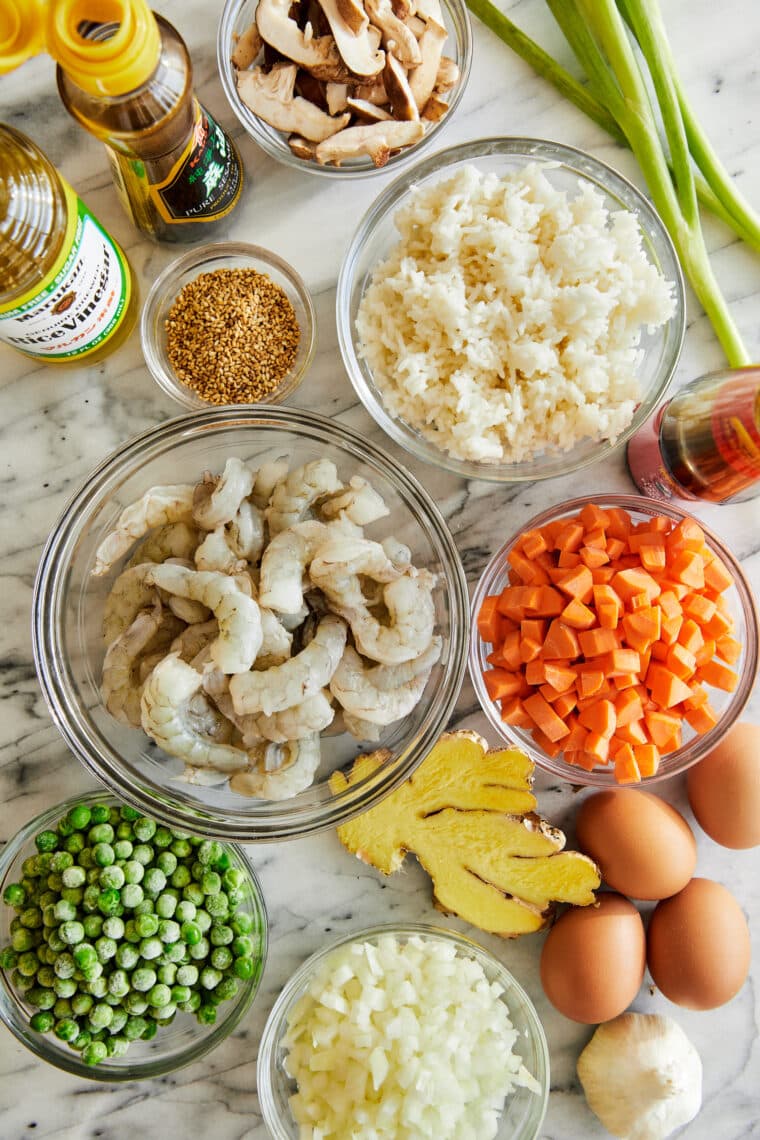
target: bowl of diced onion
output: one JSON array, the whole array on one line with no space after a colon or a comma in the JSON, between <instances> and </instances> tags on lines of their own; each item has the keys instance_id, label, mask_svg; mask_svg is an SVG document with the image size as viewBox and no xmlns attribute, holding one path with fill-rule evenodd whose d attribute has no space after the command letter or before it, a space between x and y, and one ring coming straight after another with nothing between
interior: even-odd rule
<instances>
[{"instance_id":1,"label":"bowl of diced onion","mask_svg":"<svg viewBox=\"0 0 760 1140\"><path fill-rule=\"evenodd\" d=\"M549 1089L549 1054L544 1031L529 997L500 961L470 939L452 931L425 924L381 925L342 937L311 956L288 981L271 1011L261 1041L258 1062L258 1090L264 1120L274 1140L297 1140L307 1127L329 1136L348 1136L349 1129L361 1126L363 1135L392 1138L410 1136L450 1140L466 1135L485 1140L535 1140L546 1112Z\"/></svg>"}]
</instances>

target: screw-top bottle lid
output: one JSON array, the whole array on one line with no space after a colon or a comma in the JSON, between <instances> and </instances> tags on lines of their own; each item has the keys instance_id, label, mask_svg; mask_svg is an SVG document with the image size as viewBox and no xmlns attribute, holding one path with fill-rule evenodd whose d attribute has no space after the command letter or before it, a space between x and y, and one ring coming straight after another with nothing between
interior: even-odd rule
<instances>
[{"instance_id":1,"label":"screw-top bottle lid","mask_svg":"<svg viewBox=\"0 0 760 1140\"><path fill-rule=\"evenodd\" d=\"M0 72L10 71L31 56L44 49L53 57L74 84L91 95L118 96L138 88L150 78L157 65L161 48L160 34L154 17L145 0L2 0L0 7ZM115 25L115 31L107 39L87 38L87 28L94 24Z\"/></svg>"}]
</instances>

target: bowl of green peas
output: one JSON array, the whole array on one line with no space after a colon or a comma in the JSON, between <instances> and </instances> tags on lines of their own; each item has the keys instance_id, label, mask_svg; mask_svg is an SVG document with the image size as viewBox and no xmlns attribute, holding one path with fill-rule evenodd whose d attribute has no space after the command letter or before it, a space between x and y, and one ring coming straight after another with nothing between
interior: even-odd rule
<instances>
[{"instance_id":1,"label":"bowl of green peas","mask_svg":"<svg viewBox=\"0 0 760 1140\"><path fill-rule=\"evenodd\" d=\"M60 803L28 822L0 852L0 1017L17 1039L39 1057L75 1075L110 1082L158 1077L200 1059L229 1035L246 1014L258 990L267 952L267 917L260 886L241 848L172 830L106 794L93 793Z\"/></svg>"}]
</instances>

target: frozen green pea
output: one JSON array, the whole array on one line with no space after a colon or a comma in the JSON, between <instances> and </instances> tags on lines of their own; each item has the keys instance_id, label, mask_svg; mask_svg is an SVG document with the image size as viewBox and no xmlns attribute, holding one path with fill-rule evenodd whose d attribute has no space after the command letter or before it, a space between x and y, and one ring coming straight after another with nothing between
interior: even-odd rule
<instances>
[{"instance_id":1,"label":"frozen green pea","mask_svg":"<svg viewBox=\"0 0 760 1140\"><path fill-rule=\"evenodd\" d=\"M175 982L178 968L176 964L170 963L162 963L158 965L157 974L157 980L162 983L172 986Z\"/></svg>"},{"instance_id":2,"label":"frozen green pea","mask_svg":"<svg viewBox=\"0 0 760 1140\"><path fill-rule=\"evenodd\" d=\"M216 895L221 891L222 883L221 876L215 871L206 871L202 876L201 883L201 887L205 895Z\"/></svg>"},{"instance_id":3,"label":"frozen green pea","mask_svg":"<svg viewBox=\"0 0 760 1140\"><path fill-rule=\"evenodd\" d=\"M102 935L95 943L95 948L98 960L103 964L105 964L116 956L118 948L118 944L115 940Z\"/></svg>"},{"instance_id":4,"label":"frozen green pea","mask_svg":"<svg viewBox=\"0 0 760 1140\"><path fill-rule=\"evenodd\" d=\"M133 823L133 830L136 837L143 843L147 842L155 835L157 828L155 821L145 816L136 819Z\"/></svg>"},{"instance_id":5,"label":"frozen green pea","mask_svg":"<svg viewBox=\"0 0 760 1140\"><path fill-rule=\"evenodd\" d=\"M95 1065L106 1059L107 1055L107 1045L103 1042L93 1040L83 1048L81 1055L83 1061L87 1066Z\"/></svg>"},{"instance_id":6,"label":"frozen green pea","mask_svg":"<svg viewBox=\"0 0 760 1140\"><path fill-rule=\"evenodd\" d=\"M185 943L180 940L176 943L164 945L164 952L162 957L170 963L177 964L182 964L187 960L186 955L186 948Z\"/></svg>"},{"instance_id":7,"label":"frozen green pea","mask_svg":"<svg viewBox=\"0 0 760 1140\"><path fill-rule=\"evenodd\" d=\"M141 967L133 971L131 978L131 984L133 988L139 992L149 992L158 980L156 971L149 967Z\"/></svg>"},{"instance_id":8,"label":"frozen green pea","mask_svg":"<svg viewBox=\"0 0 760 1140\"><path fill-rule=\"evenodd\" d=\"M148 1026L148 1021L140 1015L134 1015L129 1017L127 1022L123 1029L124 1036L130 1041L135 1041L142 1038Z\"/></svg>"},{"instance_id":9,"label":"frozen green pea","mask_svg":"<svg viewBox=\"0 0 760 1140\"><path fill-rule=\"evenodd\" d=\"M87 828L91 821L91 810L86 804L80 803L72 808L68 814L68 818L71 825L75 830L83 830Z\"/></svg>"},{"instance_id":10,"label":"frozen green pea","mask_svg":"<svg viewBox=\"0 0 760 1140\"><path fill-rule=\"evenodd\" d=\"M242 980L248 980L253 977L255 968L253 959L246 956L241 956L234 959L233 966L233 970L235 975Z\"/></svg>"},{"instance_id":11,"label":"frozen green pea","mask_svg":"<svg viewBox=\"0 0 760 1140\"><path fill-rule=\"evenodd\" d=\"M103 916L96 914L88 914L82 920L86 937L93 940L100 936L103 930L104 920Z\"/></svg>"},{"instance_id":12,"label":"frozen green pea","mask_svg":"<svg viewBox=\"0 0 760 1140\"><path fill-rule=\"evenodd\" d=\"M222 846L218 841L212 840L204 840L198 848L197 857L200 862L205 865L211 865L217 862L222 853Z\"/></svg>"},{"instance_id":13,"label":"frozen green pea","mask_svg":"<svg viewBox=\"0 0 760 1140\"><path fill-rule=\"evenodd\" d=\"M108 1028L109 1034L114 1035L120 1034L126 1024L128 1018L128 1014L121 1004L117 1007L114 1007L112 1020Z\"/></svg>"},{"instance_id":14,"label":"frozen green pea","mask_svg":"<svg viewBox=\"0 0 760 1140\"><path fill-rule=\"evenodd\" d=\"M80 968L81 974L86 982L91 982L101 977L104 970L104 966L98 959L93 962L89 963L85 966Z\"/></svg>"},{"instance_id":15,"label":"frozen green pea","mask_svg":"<svg viewBox=\"0 0 760 1140\"><path fill-rule=\"evenodd\" d=\"M248 957L252 955L254 950L254 946L253 939L247 935L238 935L232 943L231 950L234 957Z\"/></svg>"},{"instance_id":16,"label":"frozen green pea","mask_svg":"<svg viewBox=\"0 0 760 1140\"><path fill-rule=\"evenodd\" d=\"M71 998L77 993L78 987L77 981L73 978L66 978L64 979L56 977L53 986L53 990L58 998Z\"/></svg>"},{"instance_id":17,"label":"frozen green pea","mask_svg":"<svg viewBox=\"0 0 760 1140\"><path fill-rule=\"evenodd\" d=\"M244 911L239 913L236 913L230 924L236 935L250 934L254 927L254 917L249 913Z\"/></svg>"},{"instance_id":18,"label":"frozen green pea","mask_svg":"<svg viewBox=\"0 0 760 1140\"><path fill-rule=\"evenodd\" d=\"M60 923L75 920L77 916L77 911L75 905L65 900L61 899L55 905L54 912L56 920Z\"/></svg>"},{"instance_id":19,"label":"frozen green pea","mask_svg":"<svg viewBox=\"0 0 760 1140\"><path fill-rule=\"evenodd\" d=\"M173 1019L176 1013L177 1007L176 1003L170 1001L165 1005L158 1008L153 1008L153 1016L157 1023L162 1025L167 1023Z\"/></svg>"},{"instance_id":20,"label":"frozen green pea","mask_svg":"<svg viewBox=\"0 0 760 1140\"><path fill-rule=\"evenodd\" d=\"M152 864L154 856L153 848L147 844L141 843L134 847L132 855L132 860L140 863L144 866L148 866Z\"/></svg>"},{"instance_id":21,"label":"frozen green pea","mask_svg":"<svg viewBox=\"0 0 760 1140\"><path fill-rule=\"evenodd\" d=\"M45 1010L51 1010L56 1003L57 997L53 989L37 985L33 985L26 995L27 1001L38 1009Z\"/></svg>"},{"instance_id":22,"label":"frozen green pea","mask_svg":"<svg viewBox=\"0 0 760 1140\"><path fill-rule=\"evenodd\" d=\"M141 813L137 809L125 804L120 806L119 810L121 819L125 821L132 822L140 818Z\"/></svg>"},{"instance_id":23,"label":"frozen green pea","mask_svg":"<svg viewBox=\"0 0 760 1140\"><path fill-rule=\"evenodd\" d=\"M61 891L61 898L68 902L70 902L78 908L83 901L84 891L82 887L72 888L66 887L64 886Z\"/></svg>"},{"instance_id":24,"label":"frozen green pea","mask_svg":"<svg viewBox=\"0 0 760 1140\"><path fill-rule=\"evenodd\" d=\"M58 998L52 1008L57 1020L70 1018L72 1014L70 999L64 998Z\"/></svg>"},{"instance_id":25,"label":"frozen green pea","mask_svg":"<svg viewBox=\"0 0 760 1140\"><path fill-rule=\"evenodd\" d=\"M20 915L20 924L28 929L38 929L42 927L43 923L43 918L41 909L37 906L33 906L25 909Z\"/></svg>"},{"instance_id":26,"label":"frozen green pea","mask_svg":"<svg viewBox=\"0 0 760 1140\"><path fill-rule=\"evenodd\" d=\"M137 964L140 958L140 953L136 945L128 942L123 942L117 946L116 957L116 961L118 966L126 970L132 970Z\"/></svg>"},{"instance_id":27,"label":"frozen green pea","mask_svg":"<svg viewBox=\"0 0 760 1140\"><path fill-rule=\"evenodd\" d=\"M176 919L182 923L185 922L193 921L195 917L197 908L192 902L183 899L178 902L175 914Z\"/></svg>"},{"instance_id":28,"label":"frozen green pea","mask_svg":"<svg viewBox=\"0 0 760 1140\"><path fill-rule=\"evenodd\" d=\"M108 916L102 922L102 933L107 937L119 940L124 937L125 929L125 925L123 919L117 916Z\"/></svg>"},{"instance_id":29,"label":"frozen green pea","mask_svg":"<svg viewBox=\"0 0 760 1140\"><path fill-rule=\"evenodd\" d=\"M191 989L187 986L179 985L175 984L171 990L171 994L172 1002L178 1006L189 1001L192 993Z\"/></svg>"},{"instance_id":30,"label":"frozen green pea","mask_svg":"<svg viewBox=\"0 0 760 1140\"><path fill-rule=\"evenodd\" d=\"M165 850L160 853L156 862L157 867L167 878L171 876L178 866L178 862L176 856L170 851Z\"/></svg>"},{"instance_id":31,"label":"frozen green pea","mask_svg":"<svg viewBox=\"0 0 760 1140\"><path fill-rule=\"evenodd\" d=\"M153 914L155 910L155 906L152 899L144 897L141 902L133 908L135 920L140 914Z\"/></svg>"},{"instance_id":32,"label":"frozen green pea","mask_svg":"<svg viewBox=\"0 0 760 1140\"><path fill-rule=\"evenodd\" d=\"M199 992L196 991L191 994L189 1001L179 1004L179 1008L186 1013L195 1013L200 1007L202 1003L202 999Z\"/></svg>"},{"instance_id":33,"label":"frozen green pea","mask_svg":"<svg viewBox=\"0 0 760 1140\"><path fill-rule=\"evenodd\" d=\"M83 835L77 832L66 838L64 846L67 851L73 855L78 855L86 847L86 841Z\"/></svg>"},{"instance_id":34,"label":"frozen green pea","mask_svg":"<svg viewBox=\"0 0 760 1140\"><path fill-rule=\"evenodd\" d=\"M88 842L93 849L99 844L105 843L110 845L115 837L114 830L111 824L107 822L102 822L91 827L87 836Z\"/></svg>"},{"instance_id":35,"label":"frozen green pea","mask_svg":"<svg viewBox=\"0 0 760 1140\"><path fill-rule=\"evenodd\" d=\"M22 928L18 928L13 933L11 939L11 944L13 949L21 953L25 952L34 948L37 943L35 932Z\"/></svg>"},{"instance_id":36,"label":"frozen green pea","mask_svg":"<svg viewBox=\"0 0 760 1140\"><path fill-rule=\"evenodd\" d=\"M246 880L245 874L240 868L231 867L224 872L223 879L224 887L228 890L233 890L238 889L244 885Z\"/></svg>"},{"instance_id":37,"label":"frozen green pea","mask_svg":"<svg viewBox=\"0 0 760 1140\"><path fill-rule=\"evenodd\" d=\"M84 986L85 992L97 999L103 999L108 992L108 983L104 976L100 975L84 982Z\"/></svg>"},{"instance_id":38,"label":"frozen green pea","mask_svg":"<svg viewBox=\"0 0 760 1140\"><path fill-rule=\"evenodd\" d=\"M142 937L137 932L135 925L135 920L129 919L125 924L123 936L128 942L139 943Z\"/></svg>"},{"instance_id":39,"label":"frozen green pea","mask_svg":"<svg viewBox=\"0 0 760 1140\"><path fill-rule=\"evenodd\" d=\"M208 932L212 925L212 919L209 913L205 909L199 908L196 913L195 920L195 924L200 928L202 933L204 934Z\"/></svg>"},{"instance_id":40,"label":"frozen green pea","mask_svg":"<svg viewBox=\"0 0 760 1140\"><path fill-rule=\"evenodd\" d=\"M142 881L145 871L144 865L133 857L125 863L122 868L125 878L126 884L138 884Z\"/></svg>"},{"instance_id":41,"label":"frozen green pea","mask_svg":"<svg viewBox=\"0 0 760 1140\"><path fill-rule=\"evenodd\" d=\"M142 940L139 945L140 954L144 960L149 961L158 958L162 954L163 948L162 944L159 938L155 937L149 937Z\"/></svg>"},{"instance_id":42,"label":"frozen green pea","mask_svg":"<svg viewBox=\"0 0 760 1140\"><path fill-rule=\"evenodd\" d=\"M128 1051L130 1043L127 1038L121 1035L113 1035L106 1039L105 1043L108 1055L116 1057L124 1055ZM109 1032L113 1032L111 1029Z\"/></svg>"},{"instance_id":43,"label":"frozen green pea","mask_svg":"<svg viewBox=\"0 0 760 1140\"><path fill-rule=\"evenodd\" d=\"M176 838L176 834L170 848L171 853L174 854L177 859L185 859L190 855L192 848L187 839Z\"/></svg>"},{"instance_id":44,"label":"frozen green pea","mask_svg":"<svg viewBox=\"0 0 760 1140\"><path fill-rule=\"evenodd\" d=\"M216 1021L217 1013L215 1006L210 1002L199 1007L196 1013L196 1018L200 1024L212 1024Z\"/></svg>"},{"instance_id":45,"label":"frozen green pea","mask_svg":"<svg viewBox=\"0 0 760 1140\"><path fill-rule=\"evenodd\" d=\"M233 976L225 976L213 992L215 998L221 1001L226 1001L231 999L236 996L239 986L237 979Z\"/></svg>"},{"instance_id":46,"label":"frozen green pea","mask_svg":"<svg viewBox=\"0 0 760 1140\"><path fill-rule=\"evenodd\" d=\"M101 1002L94 1005L89 1014L88 1021L89 1026L94 1030L107 1029L111 1023L113 1016L113 1008L105 1002Z\"/></svg>"},{"instance_id":47,"label":"frozen green pea","mask_svg":"<svg viewBox=\"0 0 760 1140\"><path fill-rule=\"evenodd\" d=\"M142 884L145 893L152 896L157 896L164 890L167 881L165 875L159 868L154 866L146 870Z\"/></svg>"},{"instance_id":48,"label":"frozen green pea","mask_svg":"<svg viewBox=\"0 0 760 1140\"><path fill-rule=\"evenodd\" d=\"M75 1050L81 1052L92 1042L92 1033L86 1029L80 1031L79 1035L69 1043L70 1048Z\"/></svg>"},{"instance_id":49,"label":"frozen green pea","mask_svg":"<svg viewBox=\"0 0 760 1140\"><path fill-rule=\"evenodd\" d=\"M190 869L183 865L179 865L170 877L171 886L181 891L190 884L191 880Z\"/></svg>"},{"instance_id":50,"label":"frozen green pea","mask_svg":"<svg viewBox=\"0 0 760 1140\"><path fill-rule=\"evenodd\" d=\"M11 981L14 988L22 993L27 993L35 984L35 979L32 977L28 977L20 973L17 968L12 971Z\"/></svg>"},{"instance_id":51,"label":"frozen green pea","mask_svg":"<svg viewBox=\"0 0 760 1140\"><path fill-rule=\"evenodd\" d=\"M178 901L176 897L167 893L163 893L156 899L155 906L155 911L158 916L163 919L173 919L178 903Z\"/></svg>"},{"instance_id":52,"label":"frozen green pea","mask_svg":"<svg viewBox=\"0 0 760 1140\"><path fill-rule=\"evenodd\" d=\"M36 977L37 972L39 965L39 961L35 953L30 950L20 954L17 964L17 969L24 977Z\"/></svg>"},{"instance_id":53,"label":"frozen green pea","mask_svg":"<svg viewBox=\"0 0 760 1140\"><path fill-rule=\"evenodd\" d=\"M150 1006L158 1008L165 1006L171 1001L171 991L169 987L161 983L156 983L147 994L147 999Z\"/></svg>"},{"instance_id":54,"label":"frozen green pea","mask_svg":"<svg viewBox=\"0 0 760 1140\"><path fill-rule=\"evenodd\" d=\"M81 922L75 920L62 923L59 928L59 934L62 940L68 945L75 945L85 939L84 928Z\"/></svg>"},{"instance_id":55,"label":"frozen green pea","mask_svg":"<svg viewBox=\"0 0 760 1140\"><path fill-rule=\"evenodd\" d=\"M94 846L92 850L94 863L101 868L110 867L115 861L115 855L114 850L110 843L100 842Z\"/></svg>"},{"instance_id":56,"label":"frozen green pea","mask_svg":"<svg viewBox=\"0 0 760 1140\"><path fill-rule=\"evenodd\" d=\"M159 825L156 829L153 838L154 845L160 849L165 849L169 847L173 841L173 834L168 828Z\"/></svg>"},{"instance_id":57,"label":"frozen green pea","mask_svg":"<svg viewBox=\"0 0 760 1140\"><path fill-rule=\"evenodd\" d=\"M59 836L55 831L49 830L44 830L35 837L35 845L39 853L51 853L57 849L59 844Z\"/></svg>"},{"instance_id":58,"label":"frozen green pea","mask_svg":"<svg viewBox=\"0 0 760 1140\"><path fill-rule=\"evenodd\" d=\"M95 884L85 887L82 904L85 911L94 912L98 910L100 895L100 888Z\"/></svg>"},{"instance_id":59,"label":"frozen green pea","mask_svg":"<svg viewBox=\"0 0 760 1140\"><path fill-rule=\"evenodd\" d=\"M108 805L100 804L92 805L91 812L91 824L96 825L106 823L110 818L111 809Z\"/></svg>"},{"instance_id":60,"label":"frozen green pea","mask_svg":"<svg viewBox=\"0 0 760 1140\"><path fill-rule=\"evenodd\" d=\"M184 942L189 946L193 946L200 942L202 935L201 928L193 921L187 921L182 923L181 928L181 936Z\"/></svg>"},{"instance_id":61,"label":"frozen green pea","mask_svg":"<svg viewBox=\"0 0 760 1140\"><path fill-rule=\"evenodd\" d=\"M199 973L198 967L193 964L189 964L179 967L176 979L179 984L190 987L196 986L198 981Z\"/></svg>"},{"instance_id":62,"label":"frozen green pea","mask_svg":"<svg viewBox=\"0 0 760 1140\"><path fill-rule=\"evenodd\" d=\"M125 908L133 909L139 905L143 900L144 896L142 886L138 883L128 882L121 887L120 896L122 904Z\"/></svg>"},{"instance_id":63,"label":"frozen green pea","mask_svg":"<svg viewBox=\"0 0 760 1140\"><path fill-rule=\"evenodd\" d=\"M56 979L56 975L54 970L50 964L45 964L40 966L37 972L37 981L40 986L48 987L52 987Z\"/></svg>"},{"instance_id":64,"label":"frozen green pea","mask_svg":"<svg viewBox=\"0 0 760 1140\"><path fill-rule=\"evenodd\" d=\"M116 997L123 997L130 991L130 981L125 969L116 969L108 976L107 983L107 992Z\"/></svg>"},{"instance_id":65,"label":"frozen green pea","mask_svg":"<svg viewBox=\"0 0 760 1140\"><path fill-rule=\"evenodd\" d=\"M123 1004L128 1014L137 1016L143 1014L148 1008L147 1002L139 991L133 989L127 994L123 1000Z\"/></svg>"},{"instance_id":66,"label":"frozen green pea","mask_svg":"<svg viewBox=\"0 0 760 1140\"><path fill-rule=\"evenodd\" d=\"M101 887L119 889L123 887L125 883L125 876L122 868L116 865L104 866L99 875L99 880Z\"/></svg>"},{"instance_id":67,"label":"frozen green pea","mask_svg":"<svg viewBox=\"0 0 760 1140\"><path fill-rule=\"evenodd\" d=\"M77 969L77 965L74 958L70 952L64 952L58 955L53 966L54 971L57 977L62 978L68 978L73 977Z\"/></svg>"},{"instance_id":68,"label":"frozen green pea","mask_svg":"<svg viewBox=\"0 0 760 1140\"><path fill-rule=\"evenodd\" d=\"M207 938L203 935L197 944L188 946L188 951L191 957L197 961L207 958L210 952L210 944Z\"/></svg>"},{"instance_id":69,"label":"frozen green pea","mask_svg":"<svg viewBox=\"0 0 760 1140\"><path fill-rule=\"evenodd\" d=\"M176 921L169 919L164 919L159 922L157 930L160 939L162 943L169 944L175 943L180 940L181 932L181 927Z\"/></svg>"},{"instance_id":70,"label":"frozen green pea","mask_svg":"<svg viewBox=\"0 0 760 1140\"><path fill-rule=\"evenodd\" d=\"M129 860L133 852L133 845L129 838L119 838L114 842L113 847L114 853L117 861L125 861Z\"/></svg>"},{"instance_id":71,"label":"frozen green pea","mask_svg":"<svg viewBox=\"0 0 760 1140\"><path fill-rule=\"evenodd\" d=\"M30 1026L35 1032L42 1033L46 1033L50 1031L55 1024L55 1016L49 1011L35 1013L30 1019Z\"/></svg>"},{"instance_id":72,"label":"frozen green pea","mask_svg":"<svg viewBox=\"0 0 760 1140\"><path fill-rule=\"evenodd\" d=\"M87 1017L94 1004L94 998L90 995L80 991L71 999L72 1011L77 1017Z\"/></svg>"},{"instance_id":73,"label":"frozen green pea","mask_svg":"<svg viewBox=\"0 0 760 1140\"><path fill-rule=\"evenodd\" d=\"M157 915L151 913L147 914L141 914L135 918L135 928L142 938L150 937L156 934L159 928L160 921Z\"/></svg>"},{"instance_id":74,"label":"frozen green pea","mask_svg":"<svg viewBox=\"0 0 760 1140\"><path fill-rule=\"evenodd\" d=\"M104 916L115 914L122 904L119 891L114 888L105 888L99 892L98 908Z\"/></svg>"},{"instance_id":75,"label":"frozen green pea","mask_svg":"<svg viewBox=\"0 0 760 1140\"><path fill-rule=\"evenodd\" d=\"M64 850L60 850L53 853L50 863L50 867L51 871L63 874L67 869L71 869L74 863L73 856L68 852Z\"/></svg>"},{"instance_id":76,"label":"frozen green pea","mask_svg":"<svg viewBox=\"0 0 760 1140\"><path fill-rule=\"evenodd\" d=\"M79 854L78 859L78 864L87 870L92 869L95 865L92 853L92 849L89 847L84 847Z\"/></svg>"},{"instance_id":77,"label":"frozen green pea","mask_svg":"<svg viewBox=\"0 0 760 1140\"><path fill-rule=\"evenodd\" d=\"M229 905L227 896L222 893L206 895L205 904L205 908L209 915L214 919L225 919L229 913Z\"/></svg>"},{"instance_id":78,"label":"frozen green pea","mask_svg":"<svg viewBox=\"0 0 760 1140\"><path fill-rule=\"evenodd\" d=\"M203 906L205 897L199 885L194 882L190 882L183 889L183 898L192 902L198 907Z\"/></svg>"},{"instance_id":79,"label":"frozen green pea","mask_svg":"<svg viewBox=\"0 0 760 1140\"><path fill-rule=\"evenodd\" d=\"M19 956L15 949L9 946L0 951L0 968L10 971L16 968Z\"/></svg>"},{"instance_id":80,"label":"frozen green pea","mask_svg":"<svg viewBox=\"0 0 760 1140\"><path fill-rule=\"evenodd\" d=\"M5 887L3 894L3 901L8 905L15 908L20 908L26 903L27 894L21 883L12 883Z\"/></svg>"},{"instance_id":81,"label":"frozen green pea","mask_svg":"<svg viewBox=\"0 0 760 1140\"><path fill-rule=\"evenodd\" d=\"M54 1030L55 1035L62 1041L70 1041L79 1035L79 1025L75 1019L66 1017L60 1019L55 1023Z\"/></svg>"},{"instance_id":82,"label":"frozen green pea","mask_svg":"<svg viewBox=\"0 0 760 1140\"><path fill-rule=\"evenodd\" d=\"M51 872L47 876L45 882L48 889L57 893L60 893L63 888L63 882L61 873Z\"/></svg>"},{"instance_id":83,"label":"frozen green pea","mask_svg":"<svg viewBox=\"0 0 760 1140\"><path fill-rule=\"evenodd\" d=\"M223 946L219 946L212 951L210 958L211 966L218 970L223 971L227 969L231 966L233 959L233 955L227 947Z\"/></svg>"}]
</instances>

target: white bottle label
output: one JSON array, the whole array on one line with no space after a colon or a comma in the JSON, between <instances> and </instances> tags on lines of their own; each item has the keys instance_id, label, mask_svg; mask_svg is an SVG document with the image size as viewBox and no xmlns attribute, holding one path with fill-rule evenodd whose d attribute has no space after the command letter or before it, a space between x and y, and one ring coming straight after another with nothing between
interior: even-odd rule
<instances>
[{"instance_id":1,"label":"white bottle label","mask_svg":"<svg viewBox=\"0 0 760 1140\"><path fill-rule=\"evenodd\" d=\"M54 267L43 283L25 295L0 308L0 339L28 355L49 360L75 359L92 352L116 332L127 311L131 292L131 276L122 252L70 188L64 183L69 213L69 224L61 252Z\"/></svg>"}]
</instances>

